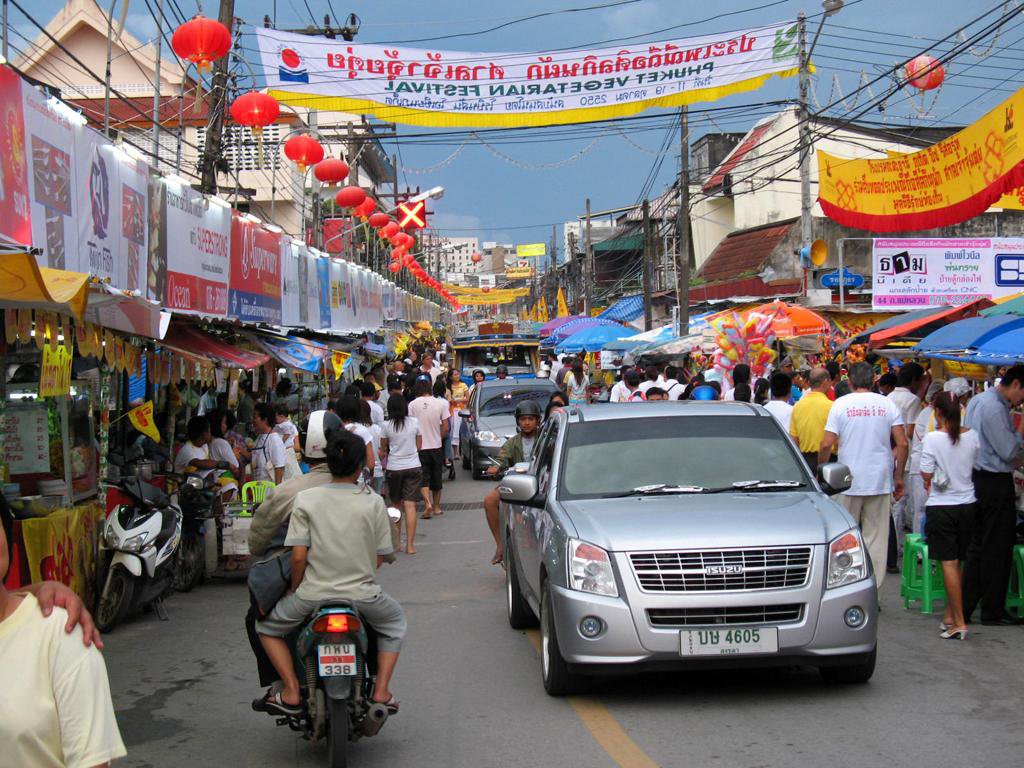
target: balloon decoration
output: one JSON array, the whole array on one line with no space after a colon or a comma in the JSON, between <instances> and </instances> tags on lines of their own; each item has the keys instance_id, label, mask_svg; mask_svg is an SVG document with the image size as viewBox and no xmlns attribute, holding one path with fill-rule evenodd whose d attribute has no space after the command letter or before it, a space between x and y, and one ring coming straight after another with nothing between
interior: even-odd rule
<instances>
[{"instance_id":1,"label":"balloon decoration","mask_svg":"<svg viewBox=\"0 0 1024 768\"><path fill-rule=\"evenodd\" d=\"M904 70L908 83L912 86L922 91L932 90L942 85L945 75L945 69L939 61L931 56L922 54L909 61L905 66Z\"/></svg>"},{"instance_id":2,"label":"balloon decoration","mask_svg":"<svg viewBox=\"0 0 1024 768\"><path fill-rule=\"evenodd\" d=\"M276 121L280 114L280 106L277 100L267 94L257 91L249 91L235 99L230 106L230 113L233 119L239 124L250 128L253 134L257 137L258 151L258 162L262 168L263 162L263 141L262 137L263 129Z\"/></svg>"},{"instance_id":3,"label":"balloon decoration","mask_svg":"<svg viewBox=\"0 0 1024 768\"><path fill-rule=\"evenodd\" d=\"M340 207L347 208L355 208L363 203L367 198L366 192L361 188L357 186L348 186L341 189L335 197L335 201Z\"/></svg>"},{"instance_id":4,"label":"balloon decoration","mask_svg":"<svg viewBox=\"0 0 1024 768\"><path fill-rule=\"evenodd\" d=\"M284 145L284 153L288 159L295 163L300 173L304 173L307 168L320 162L324 156L324 149L320 142L308 134L299 134L288 139Z\"/></svg>"},{"instance_id":5,"label":"balloon decoration","mask_svg":"<svg viewBox=\"0 0 1024 768\"><path fill-rule=\"evenodd\" d=\"M337 158L326 158L315 165L314 170L314 175L317 180L329 186L339 184L347 179L349 174L350 169L348 164L342 160Z\"/></svg>"},{"instance_id":6,"label":"balloon decoration","mask_svg":"<svg viewBox=\"0 0 1024 768\"><path fill-rule=\"evenodd\" d=\"M471 261L475 264L479 263L482 259L482 254L478 252L472 254Z\"/></svg>"},{"instance_id":7,"label":"balloon decoration","mask_svg":"<svg viewBox=\"0 0 1024 768\"><path fill-rule=\"evenodd\" d=\"M731 379L731 373L737 364L744 363L748 365L755 376L763 376L767 367L777 356L772 347L776 340L772 328L772 320L770 316L757 313L750 313L745 320L736 312L721 316L712 321L712 327L715 332L715 343L718 348L713 357L714 366Z\"/></svg>"},{"instance_id":8,"label":"balloon decoration","mask_svg":"<svg viewBox=\"0 0 1024 768\"><path fill-rule=\"evenodd\" d=\"M218 21L198 14L195 17L179 26L173 34L171 44L174 51L180 58L195 64L200 73L208 73L214 62L227 55L231 46L231 34L229 29Z\"/></svg>"}]
</instances>

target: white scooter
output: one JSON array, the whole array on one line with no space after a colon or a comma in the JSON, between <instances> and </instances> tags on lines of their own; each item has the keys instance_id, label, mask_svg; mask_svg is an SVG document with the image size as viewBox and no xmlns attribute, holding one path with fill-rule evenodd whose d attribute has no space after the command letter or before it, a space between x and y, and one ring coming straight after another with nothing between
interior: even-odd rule
<instances>
[{"instance_id":1,"label":"white scooter","mask_svg":"<svg viewBox=\"0 0 1024 768\"><path fill-rule=\"evenodd\" d=\"M101 631L108 632L120 623L134 610L153 602L159 618L167 619L161 599L172 588L176 569L176 553L182 536L182 513L162 490L138 478L129 478L118 484L120 489L132 498L133 503L120 505L111 512L103 526L101 541L101 563L106 563L106 573L95 614L95 621Z\"/></svg>"}]
</instances>

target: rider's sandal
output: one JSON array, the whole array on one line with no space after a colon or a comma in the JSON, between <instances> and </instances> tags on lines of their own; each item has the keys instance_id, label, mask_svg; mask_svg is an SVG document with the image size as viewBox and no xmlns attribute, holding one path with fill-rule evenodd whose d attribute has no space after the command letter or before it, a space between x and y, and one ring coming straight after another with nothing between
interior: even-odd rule
<instances>
[{"instance_id":1,"label":"rider's sandal","mask_svg":"<svg viewBox=\"0 0 1024 768\"><path fill-rule=\"evenodd\" d=\"M386 708L390 716L398 713L400 706L400 702L396 701L393 694L386 702L373 702L376 704L383 704Z\"/></svg>"},{"instance_id":2,"label":"rider's sandal","mask_svg":"<svg viewBox=\"0 0 1024 768\"><path fill-rule=\"evenodd\" d=\"M301 705L293 705L283 702L280 692L266 696L264 706L266 712L276 715L291 716L297 716L302 714L304 710Z\"/></svg>"}]
</instances>

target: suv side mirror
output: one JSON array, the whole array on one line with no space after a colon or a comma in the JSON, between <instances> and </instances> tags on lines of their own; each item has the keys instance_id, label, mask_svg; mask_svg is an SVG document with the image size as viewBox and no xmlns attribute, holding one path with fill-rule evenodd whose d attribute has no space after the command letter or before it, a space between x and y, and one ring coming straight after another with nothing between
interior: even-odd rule
<instances>
[{"instance_id":1,"label":"suv side mirror","mask_svg":"<svg viewBox=\"0 0 1024 768\"><path fill-rule=\"evenodd\" d=\"M521 474L512 472L506 475L499 483L498 492L502 501L530 506L538 506L536 499L538 493L538 481L536 476L529 474Z\"/></svg>"},{"instance_id":2,"label":"suv side mirror","mask_svg":"<svg viewBox=\"0 0 1024 768\"><path fill-rule=\"evenodd\" d=\"M832 462L818 466L818 480L826 494L832 496L846 491L850 488L852 481L852 476L850 470L846 465L836 462Z\"/></svg>"}]
</instances>

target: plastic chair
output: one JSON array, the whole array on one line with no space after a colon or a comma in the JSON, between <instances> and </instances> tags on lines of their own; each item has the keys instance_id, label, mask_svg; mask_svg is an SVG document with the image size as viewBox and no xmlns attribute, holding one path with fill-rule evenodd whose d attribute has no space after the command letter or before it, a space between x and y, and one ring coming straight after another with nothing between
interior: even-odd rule
<instances>
[{"instance_id":1,"label":"plastic chair","mask_svg":"<svg viewBox=\"0 0 1024 768\"><path fill-rule=\"evenodd\" d=\"M921 614L932 614L934 600L946 600L941 564L937 561L929 559L927 543L920 534L908 534L904 541L904 546L900 593L904 601L904 608L909 609L911 601L921 600Z\"/></svg>"},{"instance_id":2,"label":"plastic chair","mask_svg":"<svg viewBox=\"0 0 1024 768\"><path fill-rule=\"evenodd\" d=\"M1014 545L1009 588L1005 605L1007 611L1019 617L1024 617L1024 545Z\"/></svg>"},{"instance_id":3,"label":"plastic chair","mask_svg":"<svg viewBox=\"0 0 1024 768\"><path fill-rule=\"evenodd\" d=\"M276 486L274 483L264 480L246 482L242 487L241 496L242 510L238 516L245 517L250 517L253 511L258 504L264 501L268 490Z\"/></svg>"}]
</instances>

